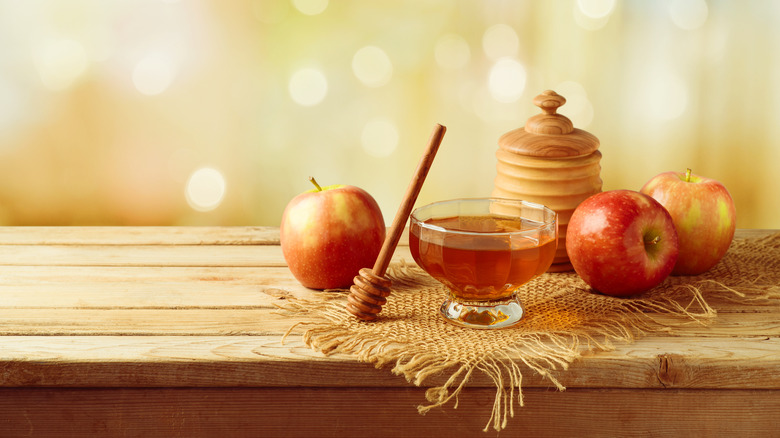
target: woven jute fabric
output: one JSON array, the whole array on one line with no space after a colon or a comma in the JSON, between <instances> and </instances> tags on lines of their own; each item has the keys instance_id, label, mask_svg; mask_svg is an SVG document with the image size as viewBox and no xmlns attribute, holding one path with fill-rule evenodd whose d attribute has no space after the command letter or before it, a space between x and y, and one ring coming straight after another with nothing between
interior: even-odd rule
<instances>
[{"instance_id":1,"label":"woven jute fabric","mask_svg":"<svg viewBox=\"0 0 780 438\"><path fill-rule=\"evenodd\" d=\"M525 285L519 292L525 311L521 324L514 327L496 330L480 330L457 327L445 321L439 314L439 308L444 298L445 288L412 263L392 264L387 274L393 281L393 291L377 320L372 322L360 321L345 310L346 291L323 292L312 299L291 301L283 311L306 316L303 340L309 347L325 354L342 353L356 356L358 360L375 364L377 368L391 367L392 372L419 386L433 375L450 376L445 384L426 390L426 401L417 408L422 415L436 407L450 404L456 407L458 394L475 373L484 373L496 383L496 394L492 412L486 412L486 428L504 429L516 406L523 406L521 378L529 369L545 377L561 390L565 389L555 377L583 354L609 350L618 342L627 343L651 333L672 330L682 324L706 324L717 316L717 301L736 300L747 303L763 303L780 298L780 233L761 238L734 240L725 257L713 268L699 276L668 278L659 286L637 297L617 298L594 293L575 273L547 273Z\"/></svg>"}]
</instances>

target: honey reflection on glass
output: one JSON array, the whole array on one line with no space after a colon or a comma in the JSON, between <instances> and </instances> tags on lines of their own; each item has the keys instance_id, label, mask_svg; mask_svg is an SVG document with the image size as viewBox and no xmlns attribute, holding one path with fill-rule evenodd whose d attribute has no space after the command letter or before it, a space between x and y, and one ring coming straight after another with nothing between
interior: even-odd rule
<instances>
[{"instance_id":1,"label":"honey reflection on glass","mask_svg":"<svg viewBox=\"0 0 780 438\"><path fill-rule=\"evenodd\" d=\"M482 198L438 202L415 210L411 215L410 248L415 261L427 272L447 287L449 295L442 304L441 313L449 321L462 326L481 328L498 328L514 325L522 318L523 310L516 293L519 287L546 271L553 259L557 246L557 217L553 211L541 205L522 201Z\"/></svg>"}]
</instances>

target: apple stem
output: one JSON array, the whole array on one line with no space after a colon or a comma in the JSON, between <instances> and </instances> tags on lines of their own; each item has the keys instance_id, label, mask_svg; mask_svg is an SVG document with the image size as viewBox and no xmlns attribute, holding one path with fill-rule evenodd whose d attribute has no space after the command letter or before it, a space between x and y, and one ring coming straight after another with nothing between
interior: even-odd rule
<instances>
[{"instance_id":1,"label":"apple stem","mask_svg":"<svg viewBox=\"0 0 780 438\"><path fill-rule=\"evenodd\" d=\"M310 182L316 187L318 192L323 190L322 189L321 186L318 184L314 178L310 176L309 179Z\"/></svg>"},{"instance_id":2,"label":"apple stem","mask_svg":"<svg viewBox=\"0 0 780 438\"><path fill-rule=\"evenodd\" d=\"M654 245L661 241L661 236L655 236L655 237L649 240L646 240L644 241L645 245Z\"/></svg>"},{"instance_id":3,"label":"apple stem","mask_svg":"<svg viewBox=\"0 0 780 438\"><path fill-rule=\"evenodd\" d=\"M692 172L690 168L688 168L686 169L685 180L686 182L690 182L691 175L691 171Z\"/></svg>"}]
</instances>

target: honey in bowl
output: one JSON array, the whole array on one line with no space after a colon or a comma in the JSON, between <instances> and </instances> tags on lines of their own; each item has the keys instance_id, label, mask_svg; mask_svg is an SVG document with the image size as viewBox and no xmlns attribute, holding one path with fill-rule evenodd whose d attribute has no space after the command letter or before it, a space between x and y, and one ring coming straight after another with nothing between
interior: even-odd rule
<instances>
[{"instance_id":1,"label":"honey in bowl","mask_svg":"<svg viewBox=\"0 0 780 438\"><path fill-rule=\"evenodd\" d=\"M519 322L523 311L516 293L519 287L546 271L554 258L557 245L557 215L551 210L541 205L527 202L490 198L438 202L418 209L412 213L409 240L411 252L415 260L426 272L446 286L449 292L441 308L442 315L451 322L463 326L482 328L506 327Z\"/></svg>"},{"instance_id":2,"label":"honey in bowl","mask_svg":"<svg viewBox=\"0 0 780 438\"><path fill-rule=\"evenodd\" d=\"M523 219L503 218L488 216L462 216L456 217L430 219L424 223L430 226L465 232L464 234L453 234L440 241L431 240L420 242L421 223L410 230L410 245L414 260L432 276L450 288L455 296L461 299L473 301L501 300L514 294L513 285L524 284L544 272L545 267L552 263L556 249L555 238L548 237L542 242L533 237L520 236L513 238L511 233L540 227L539 223ZM498 233L493 235L478 235L486 233Z\"/></svg>"}]
</instances>

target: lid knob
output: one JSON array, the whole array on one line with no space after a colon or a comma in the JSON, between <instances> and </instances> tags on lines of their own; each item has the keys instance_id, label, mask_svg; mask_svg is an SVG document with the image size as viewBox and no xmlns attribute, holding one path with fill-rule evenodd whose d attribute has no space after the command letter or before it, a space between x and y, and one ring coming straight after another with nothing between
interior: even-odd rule
<instances>
[{"instance_id":1,"label":"lid knob","mask_svg":"<svg viewBox=\"0 0 780 438\"><path fill-rule=\"evenodd\" d=\"M533 103L540 108L543 112L528 119L525 126L525 131L535 134L570 134L574 129L573 123L565 116L561 114L557 114L557 109L561 106L566 103L566 99L562 96L551 90L547 90L534 98Z\"/></svg>"}]
</instances>

